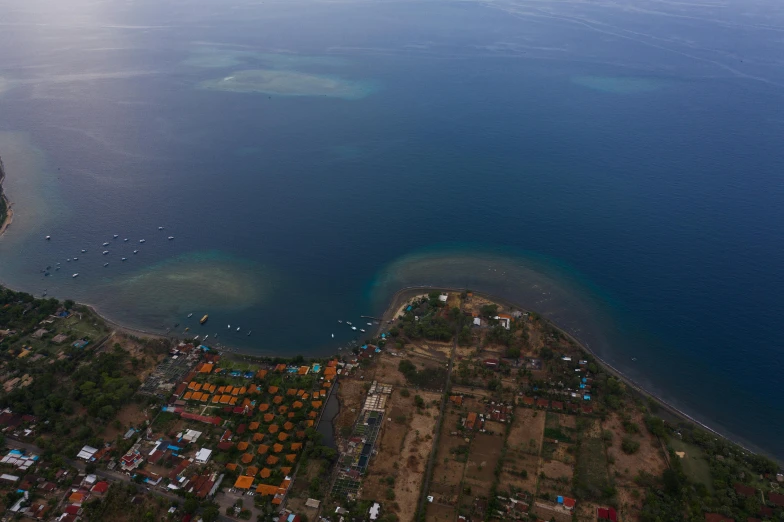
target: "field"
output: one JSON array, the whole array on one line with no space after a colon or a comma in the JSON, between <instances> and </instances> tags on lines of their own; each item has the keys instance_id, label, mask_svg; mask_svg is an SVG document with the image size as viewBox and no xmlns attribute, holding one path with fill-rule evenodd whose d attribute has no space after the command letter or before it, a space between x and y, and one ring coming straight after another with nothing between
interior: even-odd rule
<instances>
[{"instance_id":1,"label":"field","mask_svg":"<svg viewBox=\"0 0 784 522\"><path fill-rule=\"evenodd\" d=\"M619 486L634 486L634 477L641 471L656 476L660 476L666 468L666 462L659 443L657 439L646 431L641 418L634 418L633 422L640 427L640 433L627 433L624 429L618 414L613 414L603 424L603 429L612 432L613 441L612 446L608 448L607 452L611 462L610 471L616 478ZM621 450L621 441L627 437L640 444L639 449L636 453L630 455Z\"/></svg>"},{"instance_id":2,"label":"field","mask_svg":"<svg viewBox=\"0 0 784 522\"><path fill-rule=\"evenodd\" d=\"M607 494L611 485L604 445L599 428L599 421L592 421L584 432L582 441L577 450L574 487L576 495L580 498L594 500L600 500Z\"/></svg>"},{"instance_id":3,"label":"field","mask_svg":"<svg viewBox=\"0 0 784 522\"><path fill-rule=\"evenodd\" d=\"M677 452L683 452L684 454L682 461L684 473L693 481L704 484L712 491L712 482L710 472L709 464L702 450L696 446L686 443L675 437L671 437L668 444Z\"/></svg>"}]
</instances>

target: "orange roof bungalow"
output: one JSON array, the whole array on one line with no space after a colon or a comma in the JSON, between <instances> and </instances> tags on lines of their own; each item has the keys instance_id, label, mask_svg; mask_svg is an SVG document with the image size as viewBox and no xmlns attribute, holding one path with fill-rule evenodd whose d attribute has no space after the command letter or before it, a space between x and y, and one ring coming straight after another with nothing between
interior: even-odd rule
<instances>
[{"instance_id":1,"label":"orange roof bungalow","mask_svg":"<svg viewBox=\"0 0 784 522\"><path fill-rule=\"evenodd\" d=\"M282 442L288 439L288 434L284 432L280 432L278 436L278 440Z\"/></svg>"},{"instance_id":2,"label":"orange roof bungalow","mask_svg":"<svg viewBox=\"0 0 784 522\"><path fill-rule=\"evenodd\" d=\"M281 404L283 401L283 397L278 395L273 398L273 403L277 405L277 404Z\"/></svg>"},{"instance_id":3,"label":"orange roof bungalow","mask_svg":"<svg viewBox=\"0 0 784 522\"><path fill-rule=\"evenodd\" d=\"M297 390L294 388L288 388L286 392L287 395L292 396L296 395Z\"/></svg>"},{"instance_id":4,"label":"orange roof bungalow","mask_svg":"<svg viewBox=\"0 0 784 522\"><path fill-rule=\"evenodd\" d=\"M225 389L225 393L231 393L234 388L232 385L226 385Z\"/></svg>"},{"instance_id":5,"label":"orange roof bungalow","mask_svg":"<svg viewBox=\"0 0 784 522\"><path fill-rule=\"evenodd\" d=\"M273 452L276 453L280 453L283 449L283 445L277 443L273 445Z\"/></svg>"},{"instance_id":6,"label":"orange roof bungalow","mask_svg":"<svg viewBox=\"0 0 784 522\"><path fill-rule=\"evenodd\" d=\"M257 378L262 379L264 379L266 376L268 372L266 369L261 369L256 373Z\"/></svg>"},{"instance_id":7,"label":"orange roof bungalow","mask_svg":"<svg viewBox=\"0 0 784 522\"><path fill-rule=\"evenodd\" d=\"M212 396L212 403L215 404L219 403L220 401L221 396L217 394Z\"/></svg>"},{"instance_id":8,"label":"orange roof bungalow","mask_svg":"<svg viewBox=\"0 0 784 522\"><path fill-rule=\"evenodd\" d=\"M214 365L210 363L204 363L199 371L199 373L201 373L208 374L212 372L213 368Z\"/></svg>"},{"instance_id":9,"label":"orange roof bungalow","mask_svg":"<svg viewBox=\"0 0 784 522\"><path fill-rule=\"evenodd\" d=\"M282 414L286 413L288 410L288 406L283 405L278 408L279 413Z\"/></svg>"},{"instance_id":10,"label":"orange roof bungalow","mask_svg":"<svg viewBox=\"0 0 784 522\"><path fill-rule=\"evenodd\" d=\"M254 431L258 430L260 424L258 421L254 421L250 423L248 427L249 430Z\"/></svg>"},{"instance_id":11,"label":"orange roof bungalow","mask_svg":"<svg viewBox=\"0 0 784 522\"><path fill-rule=\"evenodd\" d=\"M306 432L303 430L296 432L296 436L298 439L302 439L305 438Z\"/></svg>"},{"instance_id":12,"label":"orange roof bungalow","mask_svg":"<svg viewBox=\"0 0 784 522\"><path fill-rule=\"evenodd\" d=\"M245 470L246 475L255 477L258 472L258 468L254 466L250 466Z\"/></svg>"},{"instance_id":13,"label":"orange roof bungalow","mask_svg":"<svg viewBox=\"0 0 784 522\"><path fill-rule=\"evenodd\" d=\"M283 426L284 430L289 431L293 429L294 425L290 422L286 422Z\"/></svg>"},{"instance_id":14,"label":"orange roof bungalow","mask_svg":"<svg viewBox=\"0 0 784 522\"><path fill-rule=\"evenodd\" d=\"M287 417L291 419L295 417L295 413L291 412L290 411L287 415Z\"/></svg>"},{"instance_id":15,"label":"orange roof bungalow","mask_svg":"<svg viewBox=\"0 0 784 522\"><path fill-rule=\"evenodd\" d=\"M256 385L255 384L251 384L248 388L248 393L258 393L258 389Z\"/></svg>"},{"instance_id":16,"label":"orange roof bungalow","mask_svg":"<svg viewBox=\"0 0 784 522\"><path fill-rule=\"evenodd\" d=\"M309 393L304 393L301 398L302 400L306 400L311 397Z\"/></svg>"},{"instance_id":17,"label":"orange roof bungalow","mask_svg":"<svg viewBox=\"0 0 784 522\"><path fill-rule=\"evenodd\" d=\"M85 496L85 494L77 491L78 492L73 492L69 497L69 501L73 503L80 503L84 500Z\"/></svg>"},{"instance_id":18,"label":"orange roof bungalow","mask_svg":"<svg viewBox=\"0 0 784 522\"><path fill-rule=\"evenodd\" d=\"M477 414L474 412L470 412L467 417L465 425L466 429L470 430L474 430L477 418Z\"/></svg>"},{"instance_id":19,"label":"orange roof bungalow","mask_svg":"<svg viewBox=\"0 0 784 522\"><path fill-rule=\"evenodd\" d=\"M240 395L244 395L247 391L247 388L243 386L242 388L241 386L239 393Z\"/></svg>"},{"instance_id":20,"label":"orange roof bungalow","mask_svg":"<svg viewBox=\"0 0 784 522\"><path fill-rule=\"evenodd\" d=\"M258 446L257 453L260 455L266 454L269 450L269 446L267 445L262 444Z\"/></svg>"},{"instance_id":21,"label":"orange roof bungalow","mask_svg":"<svg viewBox=\"0 0 784 522\"><path fill-rule=\"evenodd\" d=\"M249 445L248 442L244 441L242 441L237 444L237 448L239 451L243 451L247 449Z\"/></svg>"},{"instance_id":22,"label":"orange roof bungalow","mask_svg":"<svg viewBox=\"0 0 784 522\"><path fill-rule=\"evenodd\" d=\"M310 369L310 367L306 366L302 366L298 369L297 374L300 375L307 375Z\"/></svg>"},{"instance_id":23,"label":"orange roof bungalow","mask_svg":"<svg viewBox=\"0 0 784 522\"><path fill-rule=\"evenodd\" d=\"M277 464L279 462L279 458L273 455L271 455L267 457L266 462L268 465L273 466Z\"/></svg>"},{"instance_id":24,"label":"orange roof bungalow","mask_svg":"<svg viewBox=\"0 0 784 522\"><path fill-rule=\"evenodd\" d=\"M238 399L237 397L231 397L229 403L231 406L235 405Z\"/></svg>"},{"instance_id":25,"label":"orange roof bungalow","mask_svg":"<svg viewBox=\"0 0 784 522\"><path fill-rule=\"evenodd\" d=\"M262 496L272 496L276 495L278 491L278 487L276 486L264 484L260 484L255 491Z\"/></svg>"},{"instance_id":26,"label":"orange roof bungalow","mask_svg":"<svg viewBox=\"0 0 784 522\"><path fill-rule=\"evenodd\" d=\"M260 472L259 476L262 478L269 478L271 474L271 470L268 468L264 467Z\"/></svg>"},{"instance_id":27,"label":"orange roof bungalow","mask_svg":"<svg viewBox=\"0 0 784 522\"><path fill-rule=\"evenodd\" d=\"M226 387L225 386L221 386L217 389L217 393L223 394L225 391Z\"/></svg>"},{"instance_id":28,"label":"orange roof bungalow","mask_svg":"<svg viewBox=\"0 0 784 522\"><path fill-rule=\"evenodd\" d=\"M291 445L291 449L292 451L296 451L301 449L303 445L303 444L298 442L296 443L292 443Z\"/></svg>"},{"instance_id":29,"label":"orange roof bungalow","mask_svg":"<svg viewBox=\"0 0 784 522\"><path fill-rule=\"evenodd\" d=\"M201 400L203 394L201 393L203 392L194 392L192 396L192 400L197 401L197 400Z\"/></svg>"},{"instance_id":30,"label":"orange roof bungalow","mask_svg":"<svg viewBox=\"0 0 784 522\"><path fill-rule=\"evenodd\" d=\"M295 454L287 454L285 457L286 461L290 462L292 463L296 461L297 455Z\"/></svg>"},{"instance_id":31,"label":"orange roof bungalow","mask_svg":"<svg viewBox=\"0 0 784 522\"><path fill-rule=\"evenodd\" d=\"M241 489L248 489L252 486L253 482L253 477L249 476L242 475L237 478L234 485L234 488Z\"/></svg>"},{"instance_id":32,"label":"orange roof bungalow","mask_svg":"<svg viewBox=\"0 0 784 522\"><path fill-rule=\"evenodd\" d=\"M306 422L306 426L309 427L313 427L314 423L314 421L312 420L307 420Z\"/></svg>"},{"instance_id":33,"label":"orange roof bungalow","mask_svg":"<svg viewBox=\"0 0 784 522\"><path fill-rule=\"evenodd\" d=\"M221 395L220 402L222 404L228 404L231 398L231 396L229 395Z\"/></svg>"},{"instance_id":34,"label":"orange roof bungalow","mask_svg":"<svg viewBox=\"0 0 784 522\"><path fill-rule=\"evenodd\" d=\"M462 405L463 401L463 397L459 395L454 395L449 397L450 401L458 405Z\"/></svg>"},{"instance_id":35,"label":"orange roof bungalow","mask_svg":"<svg viewBox=\"0 0 784 522\"><path fill-rule=\"evenodd\" d=\"M295 401L292 405L293 408L295 409L299 409L303 407L303 403L299 401Z\"/></svg>"},{"instance_id":36,"label":"orange roof bungalow","mask_svg":"<svg viewBox=\"0 0 784 522\"><path fill-rule=\"evenodd\" d=\"M275 372L282 372L286 371L287 366L284 364L278 364L274 369Z\"/></svg>"},{"instance_id":37,"label":"orange roof bungalow","mask_svg":"<svg viewBox=\"0 0 784 522\"><path fill-rule=\"evenodd\" d=\"M201 402L207 402L209 398L209 394L207 393L203 393L202 395Z\"/></svg>"},{"instance_id":38,"label":"orange roof bungalow","mask_svg":"<svg viewBox=\"0 0 784 522\"><path fill-rule=\"evenodd\" d=\"M264 435L261 433L254 433L253 438L252 437L253 442L260 442L264 439Z\"/></svg>"},{"instance_id":39,"label":"orange roof bungalow","mask_svg":"<svg viewBox=\"0 0 784 522\"><path fill-rule=\"evenodd\" d=\"M290 467L280 467L281 471L284 475L288 475L287 476L291 474L292 468Z\"/></svg>"},{"instance_id":40,"label":"orange roof bungalow","mask_svg":"<svg viewBox=\"0 0 784 522\"><path fill-rule=\"evenodd\" d=\"M532 397L523 397L522 400L523 404L527 405L528 406L533 406L535 403L535 399Z\"/></svg>"},{"instance_id":41,"label":"orange roof bungalow","mask_svg":"<svg viewBox=\"0 0 784 522\"><path fill-rule=\"evenodd\" d=\"M318 413L314 411L310 411L308 415L309 418L314 419L318 416Z\"/></svg>"},{"instance_id":42,"label":"orange roof bungalow","mask_svg":"<svg viewBox=\"0 0 784 522\"><path fill-rule=\"evenodd\" d=\"M301 397L305 392L304 389L301 389L297 390L297 396Z\"/></svg>"},{"instance_id":43,"label":"orange roof bungalow","mask_svg":"<svg viewBox=\"0 0 784 522\"><path fill-rule=\"evenodd\" d=\"M193 392L187 391L183 397L184 400L189 400L192 398Z\"/></svg>"},{"instance_id":44,"label":"orange roof bungalow","mask_svg":"<svg viewBox=\"0 0 784 522\"><path fill-rule=\"evenodd\" d=\"M270 425L268 429L268 432L272 434L276 433L279 431L279 427L277 425L273 424L274 425Z\"/></svg>"},{"instance_id":45,"label":"orange roof bungalow","mask_svg":"<svg viewBox=\"0 0 784 522\"><path fill-rule=\"evenodd\" d=\"M276 386L270 386L268 389L268 393L271 394L275 394L278 392L279 388Z\"/></svg>"},{"instance_id":46,"label":"orange roof bungalow","mask_svg":"<svg viewBox=\"0 0 784 522\"><path fill-rule=\"evenodd\" d=\"M268 413L263 416L263 421L268 423L273 421L275 416L271 413Z\"/></svg>"},{"instance_id":47,"label":"orange roof bungalow","mask_svg":"<svg viewBox=\"0 0 784 522\"><path fill-rule=\"evenodd\" d=\"M270 407L270 404L266 403L262 404L260 404L258 409L261 412L267 411Z\"/></svg>"},{"instance_id":48,"label":"orange roof bungalow","mask_svg":"<svg viewBox=\"0 0 784 522\"><path fill-rule=\"evenodd\" d=\"M312 401L312 407L317 409L321 407L323 403L323 402L319 400L320 401Z\"/></svg>"},{"instance_id":49,"label":"orange roof bungalow","mask_svg":"<svg viewBox=\"0 0 784 522\"><path fill-rule=\"evenodd\" d=\"M232 395L236 397L237 396L238 396L240 392L240 388L234 388L232 391Z\"/></svg>"},{"instance_id":50,"label":"orange roof bungalow","mask_svg":"<svg viewBox=\"0 0 784 522\"><path fill-rule=\"evenodd\" d=\"M244 453L241 458L241 462L244 464L249 464L253 459L253 455L249 453Z\"/></svg>"},{"instance_id":51,"label":"orange roof bungalow","mask_svg":"<svg viewBox=\"0 0 784 522\"><path fill-rule=\"evenodd\" d=\"M235 463L230 463L226 464L226 469L230 471L234 471L237 469L238 465Z\"/></svg>"}]
</instances>

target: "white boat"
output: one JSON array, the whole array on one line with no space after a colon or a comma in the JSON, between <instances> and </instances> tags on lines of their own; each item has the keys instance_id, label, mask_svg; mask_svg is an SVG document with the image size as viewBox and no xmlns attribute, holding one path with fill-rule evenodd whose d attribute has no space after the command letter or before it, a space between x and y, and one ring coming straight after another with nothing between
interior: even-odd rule
<instances>
[{"instance_id":1,"label":"white boat","mask_svg":"<svg viewBox=\"0 0 784 522\"><path fill-rule=\"evenodd\" d=\"M102 246L107 247L105 246L109 246L110 243L108 242L104 242Z\"/></svg>"},{"instance_id":2,"label":"white boat","mask_svg":"<svg viewBox=\"0 0 784 522\"><path fill-rule=\"evenodd\" d=\"M122 241L127 242L130 240L127 238L126 238Z\"/></svg>"},{"instance_id":3,"label":"white boat","mask_svg":"<svg viewBox=\"0 0 784 522\"><path fill-rule=\"evenodd\" d=\"M78 277L79 274L77 273L75 273L71 276L74 278Z\"/></svg>"},{"instance_id":4,"label":"white boat","mask_svg":"<svg viewBox=\"0 0 784 522\"><path fill-rule=\"evenodd\" d=\"M145 239L141 239L140 241L139 239L139 243L145 243L146 241Z\"/></svg>"},{"instance_id":5,"label":"white boat","mask_svg":"<svg viewBox=\"0 0 784 522\"><path fill-rule=\"evenodd\" d=\"M128 259L124 257L121 258L122 261L126 261Z\"/></svg>"},{"instance_id":6,"label":"white boat","mask_svg":"<svg viewBox=\"0 0 784 522\"><path fill-rule=\"evenodd\" d=\"M50 240L51 238L52 237L48 235L44 238L47 240Z\"/></svg>"},{"instance_id":7,"label":"white boat","mask_svg":"<svg viewBox=\"0 0 784 522\"><path fill-rule=\"evenodd\" d=\"M107 255L109 253L108 249L107 251L103 251L102 254L103 255Z\"/></svg>"},{"instance_id":8,"label":"white boat","mask_svg":"<svg viewBox=\"0 0 784 522\"><path fill-rule=\"evenodd\" d=\"M236 331L240 331L240 327L237 327Z\"/></svg>"},{"instance_id":9,"label":"white boat","mask_svg":"<svg viewBox=\"0 0 784 522\"><path fill-rule=\"evenodd\" d=\"M356 331L358 329L356 327L352 326L352 330Z\"/></svg>"},{"instance_id":10,"label":"white boat","mask_svg":"<svg viewBox=\"0 0 784 522\"><path fill-rule=\"evenodd\" d=\"M207 340L205 339L209 338L209 335L207 335L202 339Z\"/></svg>"},{"instance_id":11,"label":"white boat","mask_svg":"<svg viewBox=\"0 0 784 522\"><path fill-rule=\"evenodd\" d=\"M334 338L334 334L335 333L331 334L331 337Z\"/></svg>"},{"instance_id":12,"label":"white boat","mask_svg":"<svg viewBox=\"0 0 784 522\"><path fill-rule=\"evenodd\" d=\"M159 230L164 230L164 227L163 226L159 226L158 229Z\"/></svg>"},{"instance_id":13,"label":"white boat","mask_svg":"<svg viewBox=\"0 0 784 522\"><path fill-rule=\"evenodd\" d=\"M366 331L364 329L360 329L360 331L364 333Z\"/></svg>"},{"instance_id":14,"label":"white boat","mask_svg":"<svg viewBox=\"0 0 784 522\"><path fill-rule=\"evenodd\" d=\"M137 254L138 252L138 250L134 250L133 253L133 254Z\"/></svg>"},{"instance_id":15,"label":"white boat","mask_svg":"<svg viewBox=\"0 0 784 522\"><path fill-rule=\"evenodd\" d=\"M169 235L168 240L174 240L174 236L170 236Z\"/></svg>"},{"instance_id":16,"label":"white boat","mask_svg":"<svg viewBox=\"0 0 784 522\"><path fill-rule=\"evenodd\" d=\"M347 326L348 325L352 325L352 323L348 321L346 321Z\"/></svg>"},{"instance_id":17,"label":"white boat","mask_svg":"<svg viewBox=\"0 0 784 522\"><path fill-rule=\"evenodd\" d=\"M372 326L372 323L369 322L365 324L369 325L367 326Z\"/></svg>"},{"instance_id":18,"label":"white boat","mask_svg":"<svg viewBox=\"0 0 784 522\"><path fill-rule=\"evenodd\" d=\"M199 338L199 336L198 335L194 337L194 340L198 340Z\"/></svg>"},{"instance_id":19,"label":"white boat","mask_svg":"<svg viewBox=\"0 0 784 522\"><path fill-rule=\"evenodd\" d=\"M227 328L230 329L231 327L230 323L228 326L227 324Z\"/></svg>"},{"instance_id":20,"label":"white boat","mask_svg":"<svg viewBox=\"0 0 784 522\"><path fill-rule=\"evenodd\" d=\"M58 265L55 269L56 270L58 270L62 267L59 266Z\"/></svg>"},{"instance_id":21,"label":"white boat","mask_svg":"<svg viewBox=\"0 0 784 522\"><path fill-rule=\"evenodd\" d=\"M342 323L343 321L342 320L338 320L338 323Z\"/></svg>"},{"instance_id":22,"label":"white boat","mask_svg":"<svg viewBox=\"0 0 784 522\"><path fill-rule=\"evenodd\" d=\"M115 239L119 237L117 234L114 234L113 237Z\"/></svg>"},{"instance_id":23,"label":"white boat","mask_svg":"<svg viewBox=\"0 0 784 522\"><path fill-rule=\"evenodd\" d=\"M81 252L82 253L86 253L87 251L86 249L82 249Z\"/></svg>"},{"instance_id":24,"label":"white boat","mask_svg":"<svg viewBox=\"0 0 784 522\"><path fill-rule=\"evenodd\" d=\"M69 262L72 260L69 258L65 261Z\"/></svg>"},{"instance_id":25,"label":"white boat","mask_svg":"<svg viewBox=\"0 0 784 522\"><path fill-rule=\"evenodd\" d=\"M102 265L105 267L106 267L110 264L107 262Z\"/></svg>"},{"instance_id":26,"label":"white boat","mask_svg":"<svg viewBox=\"0 0 784 522\"><path fill-rule=\"evenodd\" d=\"M75 261L79 259L76 257L73 258L74 262Z\"/></svg>"},{"instance_id":27,"label":"white boat","mask_svg":"<svg viewBox=\"0 0 784 522\"><path fill-rule=\"evenodd\" d=\"M189 313L187 317L189 318L193 316L193 313Z\"/></svg>"}]
</instances>

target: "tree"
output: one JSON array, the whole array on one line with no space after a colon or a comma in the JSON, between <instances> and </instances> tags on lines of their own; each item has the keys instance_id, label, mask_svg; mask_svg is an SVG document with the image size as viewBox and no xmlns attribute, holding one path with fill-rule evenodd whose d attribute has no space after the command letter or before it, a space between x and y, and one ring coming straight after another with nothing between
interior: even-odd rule
<instances>
[{"instance_id":1,"label":"tree","mask_svg":"<svg viewBox=\"0 0 784 522\"><path fill-rule=\"evenodd\" d=\"M191 514L195 513L199 506L198 502L193 496L189 496L185 501L183 507L184 513Z\"/></svg>"},{"instance_id":2,"label":"tree","mask_svg":"<svg viewBox=\"0 0 784 522\"><path fill-rule=\"evenodd\" d=\"M218 507L214 505L210 505L203 510L202 515L202 519L206 522L215 522L218 518L220 513Z\"/></svg>"}]
</instances>

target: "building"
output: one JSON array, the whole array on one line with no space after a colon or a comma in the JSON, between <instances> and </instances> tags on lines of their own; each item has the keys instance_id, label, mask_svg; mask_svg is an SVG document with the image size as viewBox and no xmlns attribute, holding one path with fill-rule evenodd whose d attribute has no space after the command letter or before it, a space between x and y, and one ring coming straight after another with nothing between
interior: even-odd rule
<instances>
[{"instance_id":1,"label":"building","mask_svg":"<svg viewBox=\"0 0 784 522\"><path fill-rule=\"evenodd\" d=\"M212 450L204 448L201 448L197 453L195 457L195 462L202 464L206 463L210 459L212 452Z\"/></svg>"}]
</instances>

